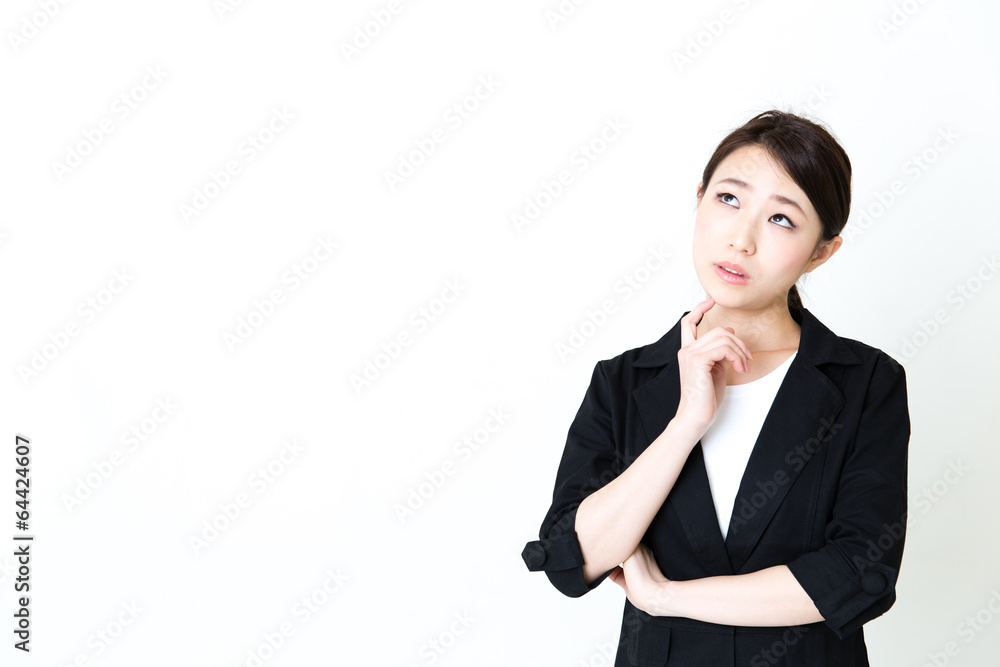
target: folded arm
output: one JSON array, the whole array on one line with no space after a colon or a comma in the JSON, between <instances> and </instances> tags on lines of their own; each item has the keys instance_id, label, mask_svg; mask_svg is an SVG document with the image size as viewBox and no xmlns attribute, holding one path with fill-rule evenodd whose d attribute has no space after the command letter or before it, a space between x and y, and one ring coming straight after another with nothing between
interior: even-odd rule
<instances>
[{"instance_id":1,"label":"folded arm","mask_svg":"<svg viewBox=\"0 0 1000 667\"><path fill-rule=\"evenodd\" d=\"M653 598L654 606L648 613L663 616L680 616L718 624L742 626L789 626L820 622L824 620L811 599L786 566L780 565L748 574L710 577L686 581L669 581L660 583Z\"/></svg>"}]
</instances>

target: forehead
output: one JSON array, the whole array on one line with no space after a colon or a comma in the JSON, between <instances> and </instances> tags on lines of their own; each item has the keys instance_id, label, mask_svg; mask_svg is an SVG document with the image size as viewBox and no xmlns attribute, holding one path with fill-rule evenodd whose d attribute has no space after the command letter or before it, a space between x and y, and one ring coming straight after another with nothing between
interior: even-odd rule
<instances>
[{"instance_id":1,"label":"forehead","mask_svg":"<svg viewBox=\"0 0 1000 667\"><path fill-rule=\"evenodd\" d=\"M798 194L804 194L780 164L763 147L752 145L738 148L731 152L717 167L712 179L714 181L729 177L734 177L754 185L779 187L793 189Z\"/></svg>"}]
</instances>

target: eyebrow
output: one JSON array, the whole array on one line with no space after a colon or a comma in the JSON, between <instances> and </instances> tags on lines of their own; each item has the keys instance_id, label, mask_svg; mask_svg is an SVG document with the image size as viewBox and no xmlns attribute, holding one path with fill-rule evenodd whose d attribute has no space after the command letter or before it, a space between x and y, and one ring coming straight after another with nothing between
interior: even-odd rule
<instances>
[{"instance_id":1,"label":"eyebrow","mask_svg":"<svg viewBox=\"0 0 1000 667\"><path fill-rule=\"evenodd\" d=\"M771 199L790 206L797 208L802 215L806 215L805 212L799 204L793 200L785 196L777 194L773 194L770 198ZM754 190L753 186L746 182L733 177L727 177L717 182L720 183L730 183L750 191Z\"/></svg>"}]
</instances>

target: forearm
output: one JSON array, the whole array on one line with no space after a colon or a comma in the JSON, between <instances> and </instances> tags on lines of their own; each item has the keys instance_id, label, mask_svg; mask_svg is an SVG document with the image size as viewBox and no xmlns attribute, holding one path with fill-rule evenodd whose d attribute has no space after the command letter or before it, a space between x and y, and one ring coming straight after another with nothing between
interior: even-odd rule
<instances>
[{"instance_id":1,"label":"forearm","mask_svg":"<svg viewBox=\"0 0 1000 667\"><path fill-rule=\"evenodd\" d=\"M686 581L667 581L656 599L657 608L650 613L661 616L680 616L724 625L781 627L819 622L824 620L810 598L786 566L780 565L744 575L718 576Z\"/></svg>"},{"instance_id":2,"label":"forearm","mask_svg":"<svg viewBox=\"0 0 1000 667\"><path fill-rule=\"evenodd\" d=\"M577 510L575 527L584 559L584 579L589 583L628 558L637 546L669 493L693 447L701 436L703 430L675 419L621 475L584 499Z\"/></svg>"}]
</instances>

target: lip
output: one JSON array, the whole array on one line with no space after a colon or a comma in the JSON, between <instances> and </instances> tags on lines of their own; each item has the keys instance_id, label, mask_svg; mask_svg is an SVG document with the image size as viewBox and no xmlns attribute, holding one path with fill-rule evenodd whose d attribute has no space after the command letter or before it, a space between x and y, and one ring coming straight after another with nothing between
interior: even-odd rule
<instances>
[{"instance_id":1,"label":"lip","mask_svg":"<svg viewBox=\"0 0 1000 667\"><path fill-rule=\"evenodd\" d=\"M744 284L749 281L749 277L744 269L740 265L729 262L719 262L714 265L716 273L725 281L735 284ZM735 275L725 270L726 268L741 274L740 276Z\"/></svg>"}]
</instances>

